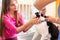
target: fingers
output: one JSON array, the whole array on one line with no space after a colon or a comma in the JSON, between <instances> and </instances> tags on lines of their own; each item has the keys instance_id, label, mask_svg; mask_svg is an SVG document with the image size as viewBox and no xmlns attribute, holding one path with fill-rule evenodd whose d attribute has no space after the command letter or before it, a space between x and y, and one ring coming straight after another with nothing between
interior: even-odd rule
<instances>
[{"instance_id":1,"label":"fingers","mask_svg":"<svg viewBox=\"0 0 60 40\"><path fill-rule=\"evenodd\" d=\"M33 18L35 19L31 20L33 24L36 24L40 23L40 19L38 18Z\"/></svg>"},{"instance_id":2,"label":"fingers","mask_svg":"<svg viewBox=\"0 0 60 40\"><path fill-rule=\"evenodd\" d=\"M54 19L52 17L48 16L47 17L45 20L48 21L53 22Z\"/></svg>"},{"instance_id":3,"label":"fingers","mask_svg":"<svg viewBox=\"0 0 60 40\"><path fill-rule=\"evenodd\" d=\"M36 18L36 16L35 14L32 18L34 18L32 19Z\"/></svg>"},{"instance_id":4,"label":"fingers","mask_svg":"<svg viewBox=\"0 0 60 40\"><path fill-rule=\"evenodd\" d=\"M46 13L46 11L42 11L42 13L41 14L45 15Z\"/></svg>"},{"instance_id":5,"label":"fingers","mask_svg":"<svg viewBox=\"0 0 60 40\"><path fill-rule=\"evenodd\" d=\"M50 19L48 15L45 19L47 21L51 20Z\"/></svg>"},{"instance_id":6,"label":"fingers","mask_svg":"<svg viewBox=\"0 0 60 40\"><path fill-rule=\"evenodd\" d=\"M44 17L46 13L46 8L44 7L43 9L42 7L41 14L43 14Z\"/></svg>"},{"instance_id":7,"label":"fingers","mask_svg":"<svg viewBox=\"0 0 60 40\"><path fill-rule=\"evenodd\" d=\"M39 24L40 23L40 19L38 18L36 18L34 22L36 23L34 24Z\"/></svg>"},{"instance_id":8,"label":"fingers","mask_svg":"<svg viewBox=\"0 0 60 40\"><path fill-rule=\"evenodd\" d=\"M45 11L46 9L46 7L42 8L42 11Z\"/></svg>"}]
</instances>

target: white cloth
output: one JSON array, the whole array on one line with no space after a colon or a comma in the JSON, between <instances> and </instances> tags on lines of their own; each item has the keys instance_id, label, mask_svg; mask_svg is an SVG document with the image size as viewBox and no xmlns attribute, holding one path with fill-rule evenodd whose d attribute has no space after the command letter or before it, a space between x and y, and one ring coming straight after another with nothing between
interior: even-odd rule
<instances>
[{"instance_id":1,"label":"white cloth","mask_svg":"<svg viewBox=\"0 0 60 40\"><path fill-rule=\"evenodd\" d=\"M33 40L37 40L35 39L40 40L50 40L50 36L51 37L48 31L48 27L46 21L42 22L41 23L36 25L36 31L32 39ZM45 19L42 17L40 17L41 21ZM40 39L37 38L40 37ZM40 36L39 37L39 35L40 35Z\"/></svg>"}]
</instances>

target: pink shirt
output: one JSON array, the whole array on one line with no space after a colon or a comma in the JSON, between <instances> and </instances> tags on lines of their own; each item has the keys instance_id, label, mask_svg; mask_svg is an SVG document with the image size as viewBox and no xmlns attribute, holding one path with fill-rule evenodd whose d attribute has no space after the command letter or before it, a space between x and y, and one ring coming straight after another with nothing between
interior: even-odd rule
<instances>
[{"instance_id":1,"label":"pink shirt","mask_svg":"<svg viewBox=\"0 0 60 40\"><path fill-rule=\"evenodd\" d=\"M4 16L4 26L5 24L4 29L4 35L6 39L16 37L17 32L16 28L15 24L16 26L16 22L15 18L10 17L7 12ZM23 18L21 14L20 12L18 15L20 20L20 24L19 22L20 26L23 25L24 21L23 22Z\"/></svg>"},{"instance_id":2,"label":"pink shirt","mask_svg":"<svg viewBox=\"0 0 60 40\"><path fill-rule=\"evenodd\" d=\"M1 40L2 40L1 36L0 39Z\"/></svg>"}]
</instances>

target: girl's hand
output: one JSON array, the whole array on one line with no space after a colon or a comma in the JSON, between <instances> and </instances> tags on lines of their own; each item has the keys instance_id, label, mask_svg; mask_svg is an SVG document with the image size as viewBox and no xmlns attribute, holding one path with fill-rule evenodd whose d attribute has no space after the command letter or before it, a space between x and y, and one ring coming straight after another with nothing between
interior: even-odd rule
<instances>
[{"instance_id":1,"label":"girl's hand","mask_svg":"<svg viewBox=\"0 0 60 40\"><path fill-rule=\"evenodd\" d=\"M38 17L37 19L35 15L34 17L30 19L30 21L32 24L36 24L40 23L40 19Z\"/></svg>"}]
</instances>

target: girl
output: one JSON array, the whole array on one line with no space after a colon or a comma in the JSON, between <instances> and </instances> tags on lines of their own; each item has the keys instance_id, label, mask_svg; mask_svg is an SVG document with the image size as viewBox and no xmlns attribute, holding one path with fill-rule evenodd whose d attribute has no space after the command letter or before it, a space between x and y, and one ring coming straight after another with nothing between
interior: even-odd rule
<instances>
[{"instance_id":1,"label":"girl","mask_svg":"<svg viewBox=\"0 0 60 40\"><path fill-rule=\"evenodd\" d=\"M23 22L23 18L20 12L19 14L17 11L17 1L15 0L4 0L3 2L2 9L3 7L2 12L2 25L5 25L1 27L3 27L3 34L5 38L5 40L17 40L17 35L16 34L22 31L24 31L24 32L28 30L32 25L37 24L41 21L39 19L35 17L31 19L25 24Z\"/></svg>"}]
</instances>

